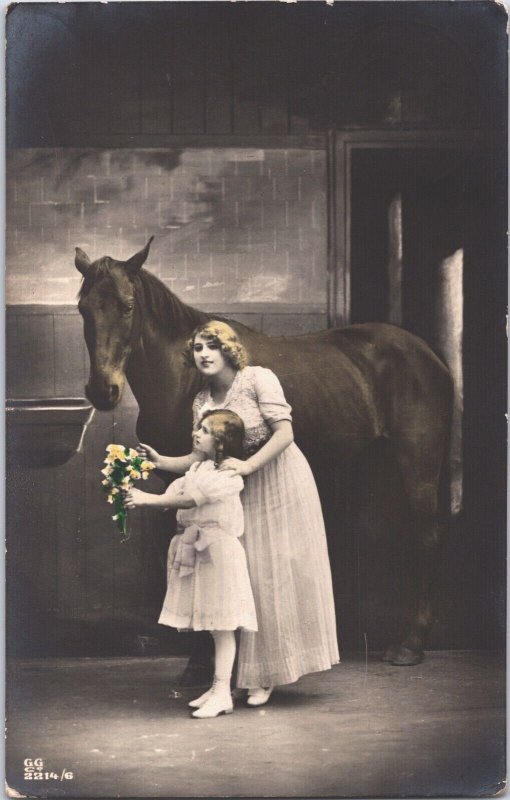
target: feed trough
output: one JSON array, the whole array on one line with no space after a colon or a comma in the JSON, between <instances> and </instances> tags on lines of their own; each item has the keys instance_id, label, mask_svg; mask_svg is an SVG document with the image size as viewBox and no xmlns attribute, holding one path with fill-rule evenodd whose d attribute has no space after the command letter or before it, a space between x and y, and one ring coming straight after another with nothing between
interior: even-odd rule
<instances>
[{"instance_id":1,"label":"feed trough","mask_svg":"<svg viewBox=\"0 0 510 800\"><path fill-rule=\"evenodd\" d=\"M7 457L15 466L32 467L45 467L64 465L82 446L86 430L94 414L94 407L84 398L66 398L42 398L10 399L6 400L6 433Z\"/></svg>"}]
</instances>

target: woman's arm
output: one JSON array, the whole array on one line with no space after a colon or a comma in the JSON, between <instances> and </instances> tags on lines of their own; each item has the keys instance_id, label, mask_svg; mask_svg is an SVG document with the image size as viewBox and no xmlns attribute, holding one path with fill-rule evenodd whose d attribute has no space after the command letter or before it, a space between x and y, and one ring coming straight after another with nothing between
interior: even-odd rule
<instances>
[{"instance_id":1,"label":"woman's arm","mask_svg":"<svg viewBox=\"0 0 510 800\"><path fill-rule=\"evenodd\" d=\"M245 461L233 458L227 458L221 465L220 470L227 469L231 470L236 474L243 476L251 474L261 468L274 459L288 447L294 440L292 424L289 420L281 420L271 424L272 435L269 441L255 454Z\"/></svg>"},{"instance_id":2,"label":"woman's arm","mask_svg":"<svg viewBox=\"0 0 510 800\"><path fill-rule=\"evenodd\" d=\"M163 509L186 509L195 507L197 502L188 494L184 492L178 492L172 491L172 483L168 488L165 493L158 495L144 492L133 487L126 491L124 495L124 504L126 508L131 509L142 507L147 507Z\"/></svg>"}]
</instances>

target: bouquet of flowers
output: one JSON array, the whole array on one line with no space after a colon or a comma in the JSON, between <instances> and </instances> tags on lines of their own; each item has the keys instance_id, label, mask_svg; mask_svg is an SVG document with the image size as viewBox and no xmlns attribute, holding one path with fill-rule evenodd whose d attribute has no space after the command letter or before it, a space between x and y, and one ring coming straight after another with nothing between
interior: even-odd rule
<instances>
[{"instance_id":1,"label":"bouquet of flowers","mask_svg":"<svg viewBox=\"0 0 510 800\"><path fill-rule=\"evenodd\" d=\"M116 513L112 517L124 537L123 542L130 538L127 534L127 511L124 505L122 491L130 488L136 480L142 479L146 480L155 467L153 463L141 457L135 449L125 447L118 444L111 444L106 448L107 456L103 462L107 465L100 471L104 476L102 487L107 494L107 501L113 505Z\"/></svg>"}]
</instances>

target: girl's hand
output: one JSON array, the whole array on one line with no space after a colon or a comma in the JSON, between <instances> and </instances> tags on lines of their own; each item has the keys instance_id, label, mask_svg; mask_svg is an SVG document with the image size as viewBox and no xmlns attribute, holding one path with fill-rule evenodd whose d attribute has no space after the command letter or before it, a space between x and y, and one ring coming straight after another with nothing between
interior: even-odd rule
<instances>
[{"instance_id":1,"label":"girl's hand","mask_svg":"<svg viewBox=\"0 0 510 800\"><path fill-rule=\"evenodd\" d=\"M123 491L123 501L125 508L130 509L134 509L140 507L144 505L145 493L133 487L128 490Z\"/></svg>"},{"instance_id":2,"label":"girl's hand","mask_svg":"<svg viewBox=\"0 0 510 800\"><path fill-rule=\"evenodd\" d=\"M161 457L159 453L153 448L146 444L139 443L136 449L140 456L145 459L154 463L156 467L159 467L159 462Z\"/></svg>"},{"instance_id":3,"label":"girl's hand","mask_svg":"<svg viewBox=\"0 0 510 800\"><path fill-rule=\"evenodd\" d=\"M251 470L247 462L242 460L231 457L224 459L219 468L219 471L225 470L229 470L235 475L239 475L243 477L247 476L251 474Z\"/></svg>"}]
</instances>

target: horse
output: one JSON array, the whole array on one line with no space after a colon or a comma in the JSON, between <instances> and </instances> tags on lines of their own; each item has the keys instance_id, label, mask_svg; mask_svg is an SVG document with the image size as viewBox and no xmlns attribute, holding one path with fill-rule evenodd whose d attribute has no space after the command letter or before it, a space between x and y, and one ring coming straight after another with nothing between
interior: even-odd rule
<instances>
[{"instance_id":1,"label":"horse","mask_svg":"<svg viewBox=\"0 0 510 800\"><path fill-rule=\"evenodd\" d=\"M428 634L433 623L432 592L443 526L440 521L440 477L449 439L453 401L453 382L446 366L424 341L399 327L384 323L363 323L292 337L268 337L238 322L228 320L250 355L250 363L270 368L278 377L293 411L295 439L305 454L321 458L331 465L350 461L374 441L385 440L399 470L407 514L405 529L398 529L398 547L411 553L407 571L399 640L388 645L382 659L403 667L421 662ZM213 316L184 303L144 267L153 237L144 248L124 262L105 256L92 262L84 251L76 247L75 266L83 277L78 298L78 309L83 318L85 339L90 357L90 373L85 395L98 410L112 410L119 402L127 379L140 409L136 429L139 438L163 453L177 455L190 452L191 402L203 383L198 371L185 366L181 355L194 329Z\"/></svg>"}]
</instances>

